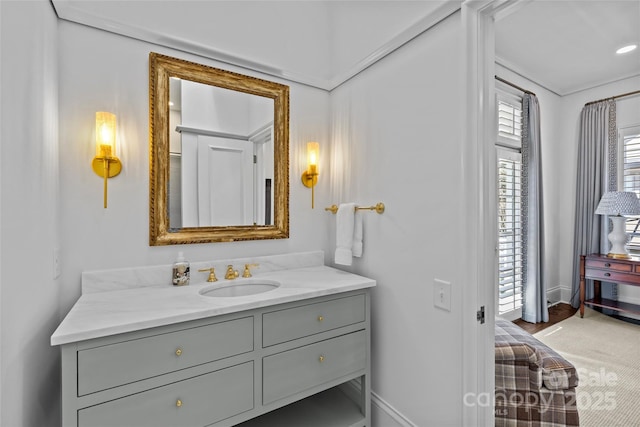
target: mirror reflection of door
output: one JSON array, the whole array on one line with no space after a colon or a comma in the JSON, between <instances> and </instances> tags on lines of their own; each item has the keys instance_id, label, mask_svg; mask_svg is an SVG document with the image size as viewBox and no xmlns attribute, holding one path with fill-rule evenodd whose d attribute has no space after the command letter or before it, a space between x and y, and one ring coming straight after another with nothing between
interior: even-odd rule
<instances>
[{"instance_id":1,"label":"mirror reflection of door","mask_svg":"<svg viewBox=\"0 0 640 427\"><path fill-rule=\"evenodd\" d=\"M270 225L273 221L273 197L271 186L273 179L273 103L272 99L179 79L171 79L170 131L170 170L169 215L171 228L247 225Z\"/></svg>"},{"instance_id":2,"label":"mirror reflection of door","mask_svg":"<svg viewBox=\"0 0 640 427\"><path fill-rule=\"evenodd\" d=\"M253 223L253 144L245 140L237 140L183 132L182 139L182 227L223 226Z\"/></svg>"}]
</instances>

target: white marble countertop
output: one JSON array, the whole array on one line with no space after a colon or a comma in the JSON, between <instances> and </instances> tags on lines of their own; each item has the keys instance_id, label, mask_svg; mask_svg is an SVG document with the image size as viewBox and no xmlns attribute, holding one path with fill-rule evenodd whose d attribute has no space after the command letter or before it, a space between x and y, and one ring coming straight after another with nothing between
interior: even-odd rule
<instances>
[{"instance_id":1,"label":"white marble countertop","mask_svg":"<svg viewBox=\"0 0 640 427\"><path fill-rule=\"evenodd\" d=\"M61 345L111 335L209 317L354 290L372 287L376 285L375 280L326 266L305 267L260 273L256 272L251 280L256 281L263 279L281 283L278 288L260 294L238 297L210 297L201 295L198 291L211 286L223 286L240 282L245 279L240 278L235 281L222 280L212 283L203 282L181 287L175 287L170 285L150 286L101 292L84 293L79 299L51 337L51 345Z\"/></svg>"}]
</instances>

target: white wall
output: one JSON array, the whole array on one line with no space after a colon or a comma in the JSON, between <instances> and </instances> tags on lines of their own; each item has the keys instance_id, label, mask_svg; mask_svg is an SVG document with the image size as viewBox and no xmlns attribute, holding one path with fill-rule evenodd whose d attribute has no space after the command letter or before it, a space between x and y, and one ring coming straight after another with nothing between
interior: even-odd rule
<instances>
[{"instance_id":1,"label":"white wall","mask_svg":"<svg viewBox=\"0 0 640 427\"><path fill-rule=\"evenodd\" d=\"M304 168L302 150L308 140L328 141L328 114L329 96L327 92L283 81L290 86L290 239L277 240L155 247L148 246L149 187L148 128L148 53L153 51L217 67L265 78L261 75L180 52L64 21L59 22L60 52L60 132L62 157L60 165L63 266L63 287L62 310L65 314L80 294L80 273L85 270L172 263L180 250L190 262L311 250L326 247L326 233L317 223L325 221L326 213L321 209L310 210L310 191L301 185L300 176ZM123 163L123 173L109 181L109 208L104 210L102 203L102 180L91 171L94 113L100 110L112 111L118 118L119 156ZM327 202L328 181L321 176L316 192L318 207Z\"/></svg>"},{"instance_id":2,"label":"white wall","mask_svg":"<svg viewBox=\"0 0 640 427\"><path fill-rule=\"evenodd\" d=\"M565 159L564 167L556 169L554 173L553 181L559 183L566 183L562 187L562 194L557 198L554 210L559 213L558 240L558 255L559 277L563 290L563 301L569 301L571 297L571 290L573 255L573 240L574 226L577 160L580 113L585 103L610 97L636 90L640 87L640 77L635 77L563 97L561 103L561 110L563 114L563 123L561 127L559 136L562 143L557 146L556 156L560 159ZM617 100L617 122L618 128L640 123L640 96L626 98ZM636 289L622 289L630 287L619 286L619 298L626 301L640 303L640 292Z\"/></svg>"},{"instance_id":3,"label":"white wall","mask_svg":"<svg viewBox=\"0 0 640 427\"><path fill-rule=\"evenodd\" d=\"M372 379L372 390L417 426L461 426L462 374L462 329L461 298L464 286L458 279L462 261L458 256L460 237L457 232L461 183L459 171L462 146L461 99L461 20L458 12L333 91L331 95L332 118L331 191L333 203L353 201L364 206L383 201L387 208L383 215L364 213L364 256L347 269L377 279L372 299ZM451 281L453 290L451 313L433 307L433 278ZM329 224L332 237L335 230L335 220Z\"/></svg>"},{"instance_id":4,"label":"white wall","mask_svg":"<svg viewBox=\"0 0 640 427\"><path fill-rule=\"evenodd\" d=\"M60 361L58 349L50 347L49 338L59 321L58 305L60 281L53 279L53 249L59 246L59 228L57 66L57 20L48 0L23 2L0 1L1 78L0 177L2 199L0 215L1 244L0 259L1 329L0 362L0 426L11 427L59 425L60 420Z\"/></svg>"}]
</instances>

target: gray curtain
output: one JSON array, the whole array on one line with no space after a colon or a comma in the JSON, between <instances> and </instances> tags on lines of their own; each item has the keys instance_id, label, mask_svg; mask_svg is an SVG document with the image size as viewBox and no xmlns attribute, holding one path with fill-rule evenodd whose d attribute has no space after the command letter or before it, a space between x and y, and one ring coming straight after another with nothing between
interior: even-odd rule
<instances>
[{"instance_id":1,"label":"gray curtain","mask_svg":"<svg viewBox=\"0 0 640 427\"><path fill-rule=\"evenodd\" d=\"M608 242L604 228L607 224L604 217L595 213L598 204L605 191L616 191L617 178L615 138L615 101L608 100L584 106L580 119L575 215L572 291L571 303L573 307L579 307L579 285L580 279L579 264L581 255L604 252L608 252ZM593 298L593 293L591 287L587 287L587 298Z\"/></svg>"},{"instance_id":2,"label":"gray curtain","mask_svg":"<svg viewBox=\"0 0 640 427\"><path fill-rule=\"evenodd\" d=\"M523 224L522 228L523 266L523 298L522 319L530 323L549 322L546 293L547 288L544 276L544 232L541 163L540 121L540 110L536 95L525 93L523 100L522 176L522 208Z\"/></svg>"}]
</instances>

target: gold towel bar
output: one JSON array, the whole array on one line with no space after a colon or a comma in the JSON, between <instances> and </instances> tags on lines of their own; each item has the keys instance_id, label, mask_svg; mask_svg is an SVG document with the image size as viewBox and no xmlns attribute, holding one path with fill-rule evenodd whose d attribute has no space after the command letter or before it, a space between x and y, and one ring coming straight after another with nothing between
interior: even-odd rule
<instances>
[{"instance_id":1,"label":"gold towel bar","mask_svg":"<svg viewBox=\"0 0 640 427\"><path fill-rule=\"evenodd\" d=\"M354 209L359 210L375 210L377 214L381 214L385 211L385 207L384 203L380 202L374 206L362 207L358 206ZM333 213L334 214L336 214L338 210L338 206L334 204L334 205L325 208L325 211L329 211Z\"/></svg>"}]
</instances>

